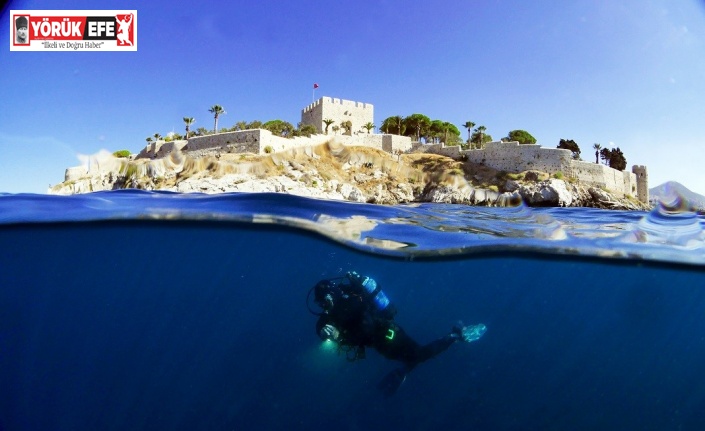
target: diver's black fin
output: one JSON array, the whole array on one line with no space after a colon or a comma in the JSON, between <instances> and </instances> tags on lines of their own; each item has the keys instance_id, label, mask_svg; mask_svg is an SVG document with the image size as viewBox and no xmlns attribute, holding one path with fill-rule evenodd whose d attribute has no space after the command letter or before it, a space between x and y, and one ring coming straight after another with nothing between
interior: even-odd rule
<instances>
[{"instance_id":1,"label":"diver's black fin","mask_svg":"<svg viewBox=\"0 0 705 431\"><path fill-rule=\"evenodd\" d=\"M377 387L383 394L386 398L390 397L395 394L398 389L405 381L409 371L408 367L401 367L394 370L389 373L378 383Z\"/></svg>"}]
</instances>

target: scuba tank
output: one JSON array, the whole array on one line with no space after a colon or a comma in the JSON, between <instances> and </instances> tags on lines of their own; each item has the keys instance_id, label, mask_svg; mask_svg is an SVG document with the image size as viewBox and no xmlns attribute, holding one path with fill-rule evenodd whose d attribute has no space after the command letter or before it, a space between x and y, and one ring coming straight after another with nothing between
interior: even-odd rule
<instances>
[{"instance_id":1,"label":"scuba tank","mask_svg":"<svg viewBox=\"0 0 705 431\"><path fill-rule=\"evenodd\" d=\"M372 300L377 310L381 312L387 309L390 305L390 301L384 292L380 288L375 280L369 277L362 277L354 271L349 274L350 279L359 282Z\"/></svg>"}]
</instances>

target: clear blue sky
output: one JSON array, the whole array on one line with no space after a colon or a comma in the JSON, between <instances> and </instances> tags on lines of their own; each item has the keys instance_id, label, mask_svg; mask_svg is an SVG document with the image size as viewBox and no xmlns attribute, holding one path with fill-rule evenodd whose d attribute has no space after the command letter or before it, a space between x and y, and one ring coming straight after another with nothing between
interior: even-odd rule
<instances>
[{"instance_id":1,"label":"clear blue sky","mask_svg":"<svg viewBox=\"0 0 705 431\"><path fill-rule=\"evenodd\" d=\"M188 6L172 1L112 1L50 1L10 1L0 19L0 192L45 193L50 184L62 182L65 168L80 164L76 155L123 149L138 152L152 133L184 132L182 116L196 117L195 127L213 128L209 106L220 103L227 111L218 125L228 127L239 121L281 119L297 124L301 108L311 102L313 82L320 84L315 97L329 96L373 103L377 126L387 116L420 113L461 126L468 119L485 127L495 140L515 129L527 129L543 147L555 147L561 138L576 140L583 151L583 160L594 161L593 143L622 148L628 163L648 165L651 188L671 179L705 196L705 2L701 0L591 0L527 2L522 0L374 1L272 1L188 2ZM138 52L9 52L9 9L98 9L136 9L138 13Z\"/></svg>"}]
</instances>

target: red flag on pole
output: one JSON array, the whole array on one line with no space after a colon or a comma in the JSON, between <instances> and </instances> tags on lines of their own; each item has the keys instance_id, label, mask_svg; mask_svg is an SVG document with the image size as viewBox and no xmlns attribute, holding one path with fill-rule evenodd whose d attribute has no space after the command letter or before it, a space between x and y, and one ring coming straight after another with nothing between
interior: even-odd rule
<instances>
[{"instance_id":1,"label":"red flag on pole","mask_svg":"<svg viewBox=\"0 0 705 431\"><path fill-rule=\"evenodd\" d=\"M313 86L314 89L318 88L320 86L316 83L314 83Z\"/></svg>"}]
</instances>

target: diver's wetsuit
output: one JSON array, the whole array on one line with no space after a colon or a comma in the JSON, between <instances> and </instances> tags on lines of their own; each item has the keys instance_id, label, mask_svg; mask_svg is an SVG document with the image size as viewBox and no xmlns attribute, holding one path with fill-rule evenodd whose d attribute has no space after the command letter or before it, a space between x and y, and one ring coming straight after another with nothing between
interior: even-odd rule
<instances>
[{"instance_id":1,"label":"diver's wetsuit","mask_svg":"<svg viewBox=\"0 0 705 431\"><path fill-rule=\"evenodd\" d=\"M395 312L392 305L381 311L376 308L371 299L360 283L353 280L349 283L338 284L339 289L332 292L333 306L318 319L316 326L317 333L323 338L321 334L323 327L328 324L332 325L341 332L337 340L342 346L357 348L372 347L388 359L402 361L408 370L413 369L416 365L433 357L444 351L458 339L449 334L423 346L420 345L407 334L393 319Z\"/></svg>"}]
</instances>

